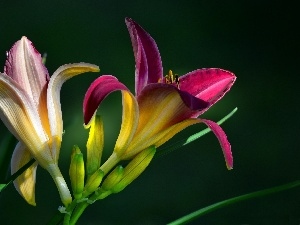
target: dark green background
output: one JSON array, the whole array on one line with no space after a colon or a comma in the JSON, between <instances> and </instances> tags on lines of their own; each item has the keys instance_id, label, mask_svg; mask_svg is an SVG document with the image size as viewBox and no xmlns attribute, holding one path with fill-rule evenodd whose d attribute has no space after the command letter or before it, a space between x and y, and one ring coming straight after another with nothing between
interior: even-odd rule
<instances>
[{"instance_id":1,"label":"dark green background","mask_svg":"<svg viewBox=\"0 0 300 225\"><path fill-rule=\"evenodd\" d=\"M63 86L61 97L65 131L60 162L67 180L69 156L73 144L78 144L84 151L87 133L82 126L82 102L84 94L92 80L103 74L114 74L134 92L134 60L130 40L124 21L124 17L131 17L146 29L156 41L160 50L165 71L172 69L175 73L182 74L202 67L220 67L234 72L238 78L231 91L202 117L217 121L235 107L239 108L237 114L223 125L231 143L234 156L234 170L227 172L221 150L216 139L212 133L170 155L154 160L144 174L121 193L110 197L89 207L78 224L127 225L165 224L195 210L224 199L293 181L299 179L300 166L299 131L299 82L299 39L296 35L299 29L299 20L296 6L278 1L164 1L160 0L144 1L30 1L0 0L0 64L4 65L6 51L23 35L27 36L41 53L47 52L48 56L46 65L51 75L61 64L77 62L87 62L99 65L102 71L97 74L86 74L70 80ZM216 225L249 224L300 224L300 188L270 196L240 203L206 215L191 224L212 224ZM0 225L12 224L19 225L45 224L56 211L60 203L59 197L51 178L43 169L38 168L36 195L37 207L28 206L11 186L0 195ZM113 147L119 130L121 118L121 93L115 93L108 98L98 112L103 115L105 122L106 158ZM205 126L195 125L176 136L171 142L201 130ZM1 140L7 132L6 128L0 123Z\"/></svg>"}]
</instances>

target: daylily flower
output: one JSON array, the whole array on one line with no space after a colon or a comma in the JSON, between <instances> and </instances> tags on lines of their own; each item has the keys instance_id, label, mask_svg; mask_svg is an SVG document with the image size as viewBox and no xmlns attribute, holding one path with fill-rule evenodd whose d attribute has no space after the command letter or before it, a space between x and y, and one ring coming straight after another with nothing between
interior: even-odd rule
<instances>
[{"instance_id":1,"label":"daylily flower","mask_svg":"<svg viewBox=\"0 0 300 225\"><path fill-rule=\"evenodd\" d=\"M31 43L26 37L22 37L21 40L17 41L7 54L7 58L4 69L4 73L0 73L0 118L15 137L19 141L15 148L11 162L11 172L14 173L33 158L37 161L14 181L15 188L24 198L30 204L35 205L35 190L36 170L38 164L48 171L54 180L59 191L62 202L66 205L72 201L70 193L66 183L58 167L58 161L62 138L63 128L60 100L60 90L63 83L70 78L76 75L86 72L96 72L100 70L97 66L85 63L71 64L64 65L57 69L50 79L47 70L43 64L41 56Z\"/></svg>"},{"instance_id":2,"label":"daylily flower","mask_svg":"<svg viewBox=\"0 0 300 225\"><path fill-rule=\"evenodd\" d=\"M120 132L112 155L100 168L106 173L121 160L131 159L139 153L150 146L159 147L171 138L177 133L189 126L198 123L204 123L213 131L219 141L223 151L228 169L233 168L233 161L230 144L227 139L226 135L220 126L214 122L206 119L197 118L223 97L226 92L231 88L236 78L234 74L226 70L214 68L206 69L198 69L179 77L170 71L167 76L163 77L163 72L161 58L156 44L154 40L146 31L130 18L125 19L131 39L136 64L135 69L135 95L132 94L125 85L118 81L117 78L111 75L104 75L95 80L89 88L85 96L83 107L85 124L89 123L95 114L99 105L106 96L112 92L118 90L122 91L123 107L122 123Z\"/></svg>"}]
</instances>

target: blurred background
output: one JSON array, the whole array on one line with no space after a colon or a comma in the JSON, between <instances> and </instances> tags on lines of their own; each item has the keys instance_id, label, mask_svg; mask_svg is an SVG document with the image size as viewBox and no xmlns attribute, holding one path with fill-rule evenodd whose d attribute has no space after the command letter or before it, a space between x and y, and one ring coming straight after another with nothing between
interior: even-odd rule
<instances>
[{"instance_id":1,"label":"blurred background","mask_svg":"<svg viewBox=\"0 0 300 225\"><path fill-rule=\"evenodd\" d=\"M0 64L4 66L6 53L21 36L26 36L32 41L39 52L48 54L46 65L51 75L62 64L78 62L87 62L99 65L102 70L97 74L85 74L72 79L63 85L61 99L65 132L60 159L60 165L68 182L68 169L72 145L77 144L84 152L88 131L83 129L82 103L85 92L92 81L97 77L104 74L113 74L134 92L134 59L130 40L124 21L125 17L131 17L150 33L157 43L161 54L165 75L169 69L181 75L199 68L216 67L226 69L235 73L238 78L231 91L219 102L201 117L216 121L228 114L233 108L238 107L238 111L232 118L222 125L231 143L234 156L234 170L227 171L221 149L215 136L211 133L191 144L164 157L156 158L142 175L122 192L111 196L88 207L78 224L127 225L156 225L165 224L196 210L219 201L243 194L287 183L299 179L300 166L298 105L299 83L299 38L295 35L299 28L297 7L281 1L193 1L189 0L167 1L156 0L148 1L103 1L99 0L79 1L35 1L0 0ZM223 208L202 217L189 224L212 224L216 225L251 224L300 224L300 188L291 190L262 198L250 200ZM12 185L0 194L0 220L3 225L9 224L20 225L45 224L57 211L60 201L56 188L48 173L39 167L37 174L36 196L37 206L33 207L29 205L21 198ZM112 93L97 112L103 116L105 125L105 159L110 154L119 131L121 120L121 93ZM190 135L205 128L205 125L194 125L173 138L170 143ZM8 131L1 122L0 127L0 144L7 137ZM5 149L0 145L2 156Z\"/></svg>"}]
</instances>

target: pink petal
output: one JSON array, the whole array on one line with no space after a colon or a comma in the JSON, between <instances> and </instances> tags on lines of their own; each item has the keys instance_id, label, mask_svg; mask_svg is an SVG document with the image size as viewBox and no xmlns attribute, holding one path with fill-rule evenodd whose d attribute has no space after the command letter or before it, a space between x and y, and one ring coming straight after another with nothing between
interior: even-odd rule
<instances>
[{"instance_id":1,"label":"pink petal","mask_svg":"<svg viewBox=\"0 0 300 225\"><path fill-rule=\"evenodd\" d=\"M7 58L4 69L4 73L11 77L16 83L18 83L34 102L37 107L40 103L40 97L43 90L46 86L49 79L49 75L47 70L43 64L42 59L40 54L34 47L31 41L26 38L27 37L22 37L22 39L16 42L7 54Z\"/></svg>"},{"instance_id":2,"label":"pink petal","mask_svg":"<svg viewBox=\"0 0 300 225\"><path fill-rule=\"evenodd\" d=\"M153 38L141 27L134 21L130 18L126 18L125 21L131 38L134 54L135 55L136 69L135 73L136 79L136 95L138 96L146 84L153 83L157 83L163 77L162 64L160 54L157 46Z\"/></svg>"},{"instance_id":3,"label":"pink petal","mask_svg":"<svg viewBox=\"0 0 300 225\"><path fill-rule=\"evenodd\" d=\"M200 120L204 123L211 129L218 139L220 144L222 148L226 163L226 165L229 170L233 168L233 158L231 150L231 146L224 131L223 130L218 124L212 121L204 119L202 119Z\"/></svg>"},{"instance_id":4,"label":"pink petal","mask_svg":"<svg viewBox=\"0 0 300 225\"><path fill-rule=\"evenodd\" d=\"M208 69L199 69L191 72L185 75L180 77L179 82L179 86L181 91L185 91L189 93L197 98L201 99L210 103L208 107L203 111L198 113L198 115L202 114L206 110L224 96L226 92L230 90L231 87L236 79L235 75L229 71L213 68Z\"/></svg>"},{"instance_id":5,"label":"pink petal","mask_svg":"<svg viewBox=\"0 0 300 225\"><path fill-rule=\"evenodd\" d=\"M84 122L86 124L88 124L91 119L102 101L106 96L112 92L119 90L128 90L126 86L120 82L119 82L117 78L111 75L103 75L96 79L90 86L87 91L85 95L83 104Z\"/></svg>"}]
</instances>

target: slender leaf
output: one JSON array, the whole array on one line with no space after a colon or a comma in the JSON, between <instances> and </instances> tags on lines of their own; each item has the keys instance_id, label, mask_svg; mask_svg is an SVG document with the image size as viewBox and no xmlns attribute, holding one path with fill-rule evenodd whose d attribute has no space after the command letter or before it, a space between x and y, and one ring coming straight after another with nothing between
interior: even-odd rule
<instances>
[{"instance_id":1,"label":"slender leaf","mask_svg":"<svg viewBox=\"0 0 300 225\"><path fill-rule=\"evenodd\" d=\"M181 225L186 224L191 221L196 219L199 217L223 207L236 203L250 199L261 197L279 192L283 191L300 186L300 180L297 180L297 181L279 186L274 187L267 189L262 190L243 195L229 199L216 203L198 210L185 216L178 219L172 222L167 224L168 225Z\"/></svg>"},{"instance_id":2,"label":"slender leaf","mask_svg":"<svg viewBox=\"0 0 300 225\"><path fill-rule=\"evenodd\" d=\"M1 192L11 183L20 175L27 169L35 162L35 159L32 159L22 167L7 180L5 184L0 184L0 192Z\"/></svg>"}]
</instances>

